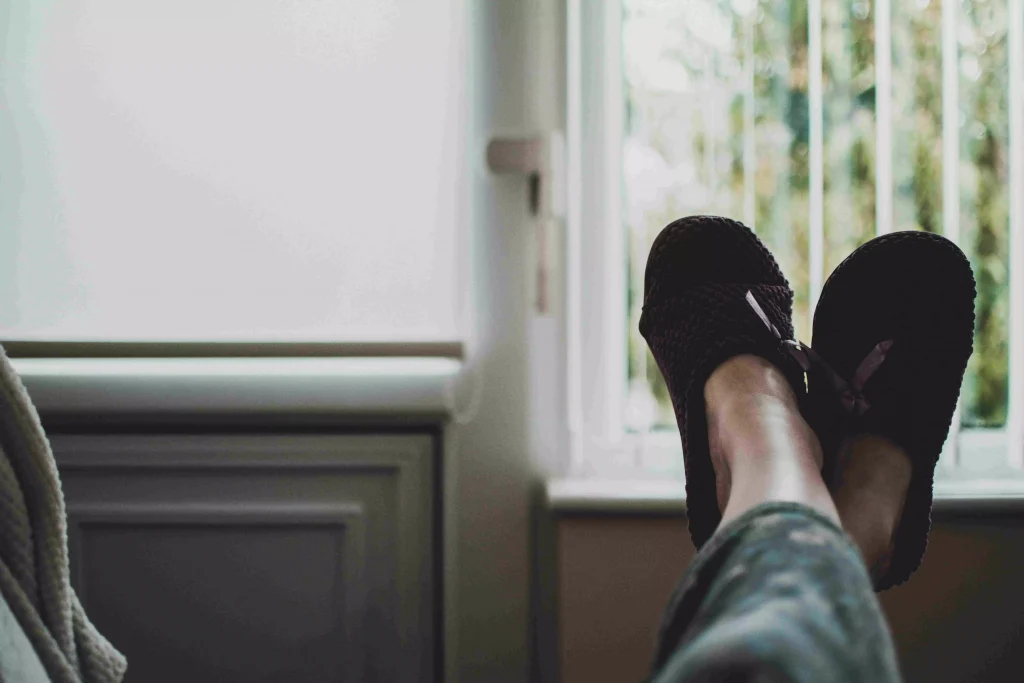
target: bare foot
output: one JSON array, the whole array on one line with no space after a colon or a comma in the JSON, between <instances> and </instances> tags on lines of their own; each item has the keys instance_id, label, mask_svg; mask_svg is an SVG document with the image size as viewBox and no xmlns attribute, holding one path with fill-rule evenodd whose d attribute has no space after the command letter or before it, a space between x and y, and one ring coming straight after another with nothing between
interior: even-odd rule
<instances>
[{"instance_id":1,"label":"bare foot","mask_svg":"<svg viewBox=\"0 0 1024 683\"><path fill-rule=\"evenodd\" d=\"M777 501L799 502L814 508L838 522L838 515L820 474L822 455L819 441L800 413L795 395L786 378L774 365L759 356L741 355L730 359L714 370L704 387L710 452L716 476L717 495L723 523L764 502Z\"/></svg>"},{"instance_id":2,"label":"bare foot","mask_svg":"<svg viewBox=\"0 0 1024 683\"><path fill-rule=\"evenodd\" d=\"M895 531L901 517L912 470L911 462L905 451L890 440L877 435L863 434L847 439L840 448L835 479L832 483L833 498L844 529L854 540L861 552L873 578L879 578L887 571Z\"/></svg>"}]
</instances>

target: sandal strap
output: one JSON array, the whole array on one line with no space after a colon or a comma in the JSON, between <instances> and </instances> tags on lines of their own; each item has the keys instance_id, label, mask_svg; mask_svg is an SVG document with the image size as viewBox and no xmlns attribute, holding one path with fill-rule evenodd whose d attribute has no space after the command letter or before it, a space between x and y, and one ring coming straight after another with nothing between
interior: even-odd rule
<instances>
[{"instance_id":1,"label":"sandal strap","mask_svg":"<svg viewBox=\"0 0 1024 683\"><path fill-rule=\"evenodd\" d=\"M892 339L879 342L860 363L851 381L847 381L811 347L797 340L784 340L778 329L770 320L758 303L752 292L748 290L746 294L746 300L755 313L777 339L785 350L793 357L805 372L818 371L829 381L844 408L849 412L862 416L870 409L870 404L862 392L865 384L884 362L894 342Z\"/></svg>"}]
</instances>

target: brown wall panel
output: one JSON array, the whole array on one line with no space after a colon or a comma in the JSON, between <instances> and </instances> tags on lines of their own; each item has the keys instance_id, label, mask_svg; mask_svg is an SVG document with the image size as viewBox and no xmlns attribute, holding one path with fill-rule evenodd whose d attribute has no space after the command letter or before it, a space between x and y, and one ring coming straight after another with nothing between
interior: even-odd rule
<instances>
[{"instance_id":1,"label":"brown wall panel","mask_svg":"<svg viewBox=\"0 0 1024 683\"><path fill-rule=\"evenodd\" d=\"M1018 682L1024 679L1024 638L1024 516L945 516L936 521L923 565L909 582L882 595L883 608L889 618L907 683ZM694 554L683 517L613 516L565 516L558 522L560 666L562 683L641 681L647 674L660 615L672 589Z\"/></svg>"},{"instance_id":2,"label":"brown wall panel","mask_svg":"<svg viewBox=\"0 0 1024 683\"><path fill-rule=\"evenodd\" d=\"M662 611L676 582L694 554L683 518L580 517L563 519L559 524L559 616L561 681L566 682L637 681L647 674L653 654L653 646Z\"/></svg>"}]
</instances>

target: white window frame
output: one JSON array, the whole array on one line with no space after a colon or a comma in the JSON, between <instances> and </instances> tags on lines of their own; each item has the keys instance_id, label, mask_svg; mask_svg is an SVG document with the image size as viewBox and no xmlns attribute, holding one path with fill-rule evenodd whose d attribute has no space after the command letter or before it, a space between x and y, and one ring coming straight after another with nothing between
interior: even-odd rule
<instances>
[{"instance_id":1,"label":"white window frame","mask_svg":"<svg viewBox=\"0 0 1024 683\"><path fill-rule=\"evenodd\" d=\"M626 390L626 238L622 223L622 145L623 139L622 0L567 0L567 248L567 318L569 423L572 456L568 474L570 479L682 480L681 442L676 431L629 435L623 427ZM936 474L937 499L1024 497L1024 192L1010 192L1010 347L1007 427L999 430L959 429L959 407ZM815 303L824 281L821 0L809 0L809 54L813 67L810 74L811 150L810 302ZM878 125L876 183L877 233L889 232L892 226L891 79L891 0L875 0L876 46L877 109L885 123ZM1010 187L1024 187L1024 0L1009 0L1010 117ZM959 158L958 108L957 3L943 3L943 159ZM944 234L955 242L959 239L958 163L943 163Z\"/></svg>"}]
</instances>

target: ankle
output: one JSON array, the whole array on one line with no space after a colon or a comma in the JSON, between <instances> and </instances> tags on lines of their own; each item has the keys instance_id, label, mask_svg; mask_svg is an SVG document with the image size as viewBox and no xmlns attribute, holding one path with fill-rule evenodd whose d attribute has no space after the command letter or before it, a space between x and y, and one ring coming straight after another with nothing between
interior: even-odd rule
<instances>
[{"instance_id":1,"label":"ankle","mask_svg":"<svg viewBox=\"0 0 1024 683\"><path fill-rule=\"evenodd\" d=\"M822 450L816 435L801 415L796 397L785 375L767 360L754 355L743 355L731 358L716 368L707 381L704 389L707 424L713 459L721 460L723 466L731 470L738 464L735 459L744 459L748 453L762 451L769 445L763 443L764 439L779 439L794 446L791 450L796 454L810 454L819 472L823 461Z\"/></svg>"},{"instance_id":2,"label":"ankle","mask_svg":"<svg viewBox=\"0 0 1024 683\"><path fill-rule=\"evenodd\" d=\"M843 526L859 548L867 565L874 572L883 570L891 552L894 535L901 519L912 468L909 457L899 446L880 436L861 434L849 438L842 446L837 460L836 477L831 486L835 503Z\"/></svg>"},{"instance_id":3,"label":"ankle","mask_svg":"<svg viewBox=\"0 0 1024 683\"><path fill-rule=\"evenodd\" d=\"M762 404L769 405L783 404L797 411L796 398L785 375L775 366L765 359L754 355L740 355L731 358L721 364L711 373L704 387L705 404L709 416L725 413L750 410Z\"/></svg>"},{"instance_id":4,"label":"ankle","mask_svg":"<svg viewBox=\"0 0 1024 683\"><path fill-rule=\"evenodd\" d=\"M853 507L850 503L850 498L841 496L834 498L841 525L860 551L867 567L873 570L889 556L897 520L888 511L888 502L880 496L861 495Z\"/></svg>"},{"instance_id":5,"label":"ankle","mask_svg":"<svg viewBox=\"0 0 1024 683\"><path fill-rule=\"evenodd\" d=\"M705 408L708 432L710 454L716 478L716 494L720 510L725 511L732 486L732 470L737 458L742 459L746 443L751 439L748 432L760 422L760 417L767 414L785 414L789 404L787 393L793 393L779 371L763 358L751 355L743 355L730 358L718 366L709 377L704 386Z\"/></svg>"},{"instance_id":6,"label":"ankle","mask_svg":"<svg viewBox=\"0 0 1024 683\"><path fill-rule=\"evenodd\" d=\"M723 514L723 522L760 503L778 501L803 503L818 510L838 522L839 518L820 474L822 458L821 447L816 435L800 414L795 395L784 375L767 361L758 357L739 356L720 365L705 384L705 398L710 452L715 472L719 507Z\"/></svg>"},{"instance_id":7,"label":"ankle","mask_svg":"<svg viewBox=\"0 0 1024 683\"><path fill-rule=\"evenodd\" d=\"M764 358L756 355L737 355L728 359L713 372L705 384L705 406L710 428L713 421L729 424L746 416L766 414L783 415L799 413L797 399L790 384L781 371Z\"/></svg>"}]
</instances>

